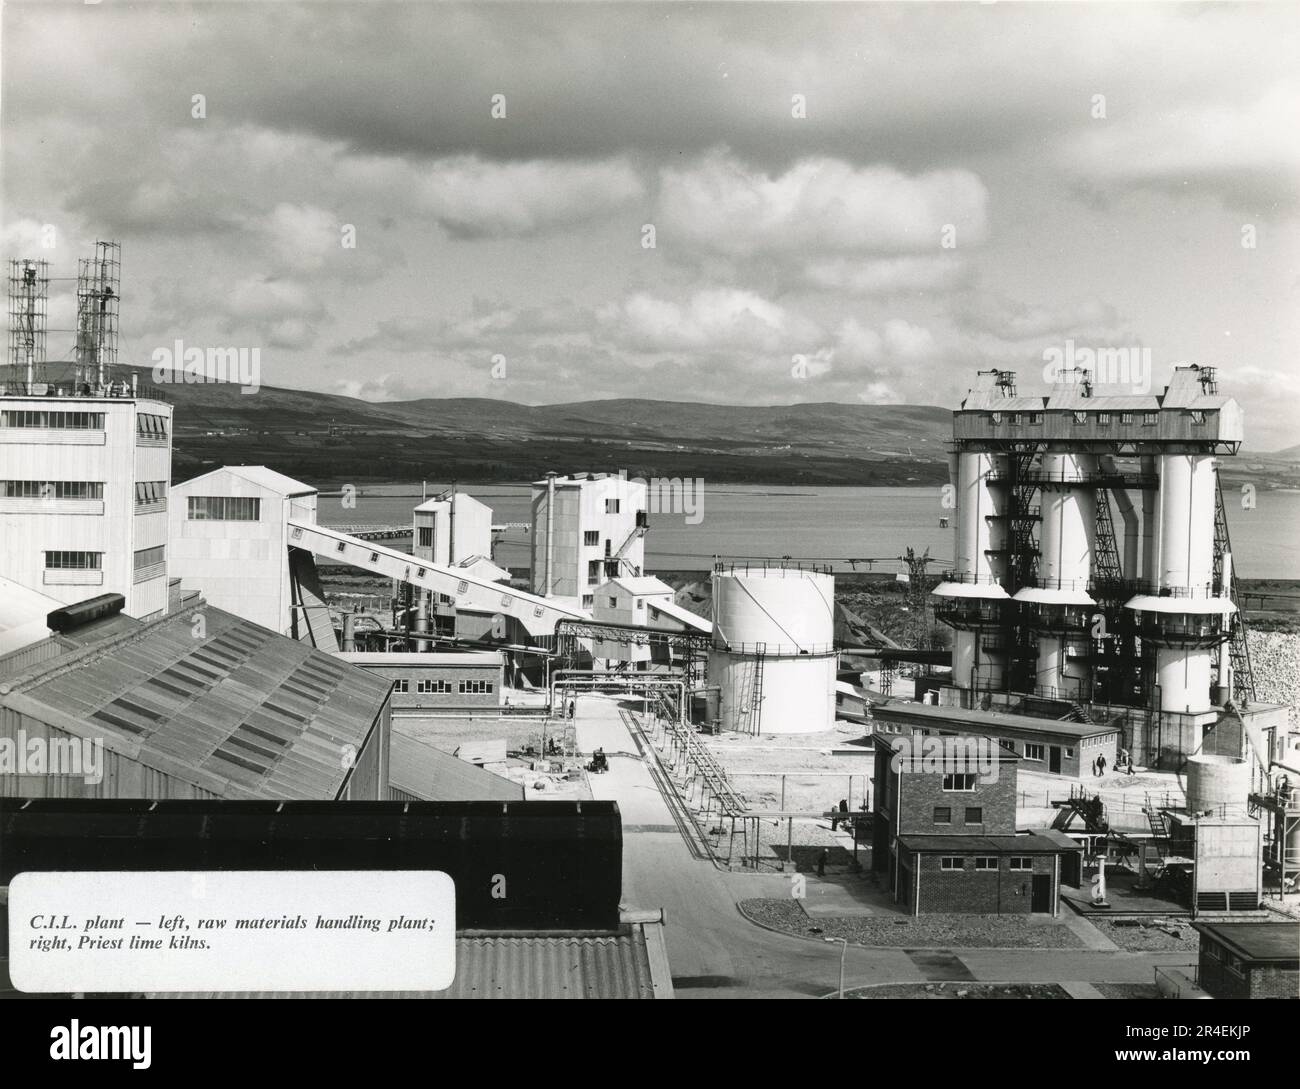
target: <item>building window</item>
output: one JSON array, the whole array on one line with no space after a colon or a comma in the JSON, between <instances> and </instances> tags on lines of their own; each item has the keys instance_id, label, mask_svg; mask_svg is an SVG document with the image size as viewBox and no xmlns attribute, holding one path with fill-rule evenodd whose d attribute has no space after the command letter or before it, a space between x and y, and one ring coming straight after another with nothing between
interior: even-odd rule
<instances>
[{"instance_id":1,"label":"building window","mask_svg":"<svg viewBox=\"0 0 1300 1089\"><path fill-rule=\"evenodd\" d=\"M991 421L993 425L997 426L1002 423L1003 415L1001 412L994 412L990 414L991 416Z\"/></svg>"},{"instance_id":2,"label":"building window","mask_svg":"<svg viewBox=\"0 0 1300 1089\"><path fill-rule=\"evenodd\" d=\"M429 526L420 526L417 531L417 546L422 547L433 547L433 527Z\"/></svg>"},{"instance_id":3,"label":"building window","mask_svg":"<svg viewBox=\"0 0 1300 1089\"><path fill-rule=\"evenodd\" d=\"M618 606L618 598L615 596L610 596L608 599L609 607L612 609L616 609Z\"/></svg>"},{"instance_id":4,"label":"building window","mask_svg":"<svg viewBox=\"0 0 1300 1089\"><path fill-rule=\"evenodd\" d=\"M588 584L594 584L600 581L601 567L601 560L593 560L588 562L587 579Z\"/></svg>"},{"instance_id":5,"label":"building window","mask_svg":"<svg viewBox=\"0 0 1300 1089\"><path fill-rule=\"evenodd\" d=\"M959 871L964 870L964 858L960 856L941 856L940 861L940 869L946 871Z\"/></svg>"},{"instance_id":6,"label":"building window","mask_svg":"<svg viewBox=\"0 0 1300 1089\"><path fill-rule=\"evenodd\" d=\"M4 481L4 498L17 498L103 500L103 482L65 481L43 481L21 480L19 481Z\"/></svg>"},{"instance_id":7,"label":"building window","mask_svg":"<svg viewBox=\"0 0 1300 1089\"><path fill-rule=\"evenodd\" d=\"M45 569L67 570L71 569L84 570L102 570L102 552L75 551L45 551Z\"/></svg>"},{"instance_id":8,"label":"building window","mask_svg":"<svg viewBox=\"0 0 1300 1089\"><path fill-rule=\"evenodd\" d=\"M600 535L598 530L584 531L584 546L591 547L599 546L600 540Z\"/></svg>"},{"instance_id":9,"label":"building window","mask_svg":"<svg viewBox=\"0 0 1300 1089\"><path fill-rule=\"evenodd\" d=\"M1074 757L1075 751L1073 747L1066 747L1065 753L1067 757Z\"/></svg>"},{"instance_id":10,"label":"building window","mask_svg":"<svg viewBox=\"0 0 1300 1089\"><path fill-rule=\"evenodd\" d=\"M137 418L137 435L148 439L165 440L167 436L167 419L163 416L145 413L138 413Z\"/></svg>"},{"instance_id":11,"label":"building window","mask_svg":"<svg viewBox=\"0 0 1300 1089\"><path fill-rule=\"evenodd\" d=\"M935 806L933 812L933 822L936 824L951 824L951 808L947 807Z\"/></svg>"},{"instance_id":12,"label":"building window","mask_svg":"<svg viewBox=\"0 0 1300 1089\"><path fill-rule=\"evenodd\" d=\"M7 410L0 413L0 427L11 428L61 429L78 430L104 430L104 412L69 412L45 410Z\"/></svg>"},{"instance_id":13,"label":"building window","mask_svg":"<svg viewBox=\"0 0 1300 1089\"><path fill-rule=\"evenodd\" d=\"M158 546L135 551L134 556L134 571L138 572L165 562L165 546Z\"/></svg>"},{"instance_id":14,"label":"building window","mask_svg":"<svg viewBox=\"0 0 1300 1089\"><path fill-rule=\"evenodd\" d=\"M1100 426L1109 426L1111 421L1111 414L1108 412L1100 412L1097 417L1097 421Z\"/></svg>"},{"instance_id":15,"label":"building window","mask_svg":"<svg viewBox=\"0 0 1300 1089\"><path fill-rule=\"evenodd\" d=\"M978 871L998 871L998 861L996 856L976 856L974 869Z\"/></svg>"},{"instance_id":16,"label":"building window","mask_svg":"<svg viewBox=\"0 0 1300 1089\"><path fill-rule=\"evenodd\" d=\"M582 608L589 609L594 605L594 595L590 594L586 594L582 596Z\"/></svg>"},{"instance_id":17,"label":"building window","mask_svg":"<svg viewBox=\"0 0 1300 1089\"><path fill-rule=\"evenodd\" d=\"M136 489L135 506L140 507L147 506L165 501L167 493L167 481L162 481L136 482Z\"/></svg>"},{"instance_id":18,"label":"building window","mask_svg":"<svg viewBox=\"0 0 1300 1089\"><path fill-rule=\"evenodd\" d=\"M1087 413L1084 411L1079 411L1077 410L1072 412L1073 422L1076 425L1084 425L1087 421Z\"/></svg>"},{"instance_id":19,"label":"building window","mask_svg":"<svg viewBox=\"0 0 1300 1089\"><path fill-rule=\"evenodd\" d=\"M341 553L345 551L346 547L345 542L339 541L336 547L336 552Z\"/></svg>"},{"instance_id":20,"label":"building window","mask_svg":"<svg viewBox=\"0 0 1300 1089\"><path fill-rule=\"evenodd\" d=\"M982 807L965 807L964 823L969 825L974 824L983 824Z\"/></svg>"},{"instance_id":21,"label":"building window","mask_svg":"<svg viewBox=\"0 0 1300 1089\"><path fill-rule=\"evenodd\" d=\"M459 683L459 690L460 694L491 694L494 690L494 682L483 680L461 680Z\"/></svg>"},{"instance_id":22,"label":"building window","mask_svg":"<svg viewBox=\"0 0 1300 1089\"><path fill-rule=\"evenodd\" d=\"M1011 414L1010 422L1014 426L1020 425L1022 421L1022 417L1021 413L1017 412Z\"/></svg>"},{"instance_id":23,"label":"building window","mask_svg":"<svg viewBox=\"0 0 1300 1089\"><path fill-rule=\"evenodd\" d=\"M645 606L644 601L638 599L636 602L636 610L643 610ZM657 612L656 615L657 618Z\"/></svg>"},{"instance_id":24,"label":"building window","mask_svg":"<svg viewBox=\"0 0 1300 1089\"><path fill-rule=\"evenodd\" d=\"M1012 871L1028 871L1032 870L1032 858L1027 856L1014 856L1009 859L1009 869Z\"/></svg>"},{"instance_id":25,"label":"building window","mask_svg":"<svg viewBox=\"0 0 1300 1089\"><path fill-rule=\"evenodd\" d=\"M605 501L605 512L608 514L616 514L620 513L620 500L617 498L607 498Z\"/></svg>"},{"instance_id":26,"label":"building window","mask_svg":"<svg viewBox=\"0 0 1300 1089\"><path fill-rule=\"evenodd\" d=\"M1191 410L1191 416L1193 424L1202 425L1205 423L1205 412L1202 410Z\"/></svg>"},{"instance_id":27,"label":"building window","mask_svg":"<svg viewBox=\"0 0 1300 1089\"><path fill-rule=\"evenodd\" d=\"M1035 760L1040 761L1044 759L1044 745L1038 744L1026 743L1024 756L1028 760Z\"/></svg>"},{"instance_id":28,"label":"building window","mask_svg":"<svg viewBox=\"0 0 1300 1089\"><path fill-rule=\"evenodd\" d=\"M446 680L438 680L422 679L417 682L417 692L428 694L450 694L452 691L451 682Z\"/></svg>"},{"instance_id":29,"label":"building window","mask_svg":"<svg viewBox=\"0 0 1300 1089\"><path fill-rule=\"evenodd\" d=\"M1143 413L1143 426L1155 426L1157 423L1158 413L1154 411L1148 411Z\"/></svg>"},{"instance_id":30,"label":"building window","mask_svg":"<svg viewBox=\"0 0 1300 1089\"><path fill-rule=\"evenodd\" d=\"M976 784L976 775L972 773L952 773L943 775L942 787L943 791L974 792Z\"/></svg>"},{"instance_id":31,"label":"building window","mask_svg":"<svg viewBox=\"0 0 1300 1089\"><path fill-rule=\"evenodd\" d=\"M1131 425L1133 422L1133 413L1129 412L1124 412L1120 414L1120 423L1123 425Z\"/></svg>"},{"instance_id":32,"label":"building window","mask_svg":"<svg viewBox=\"0 0 1300 1089\"><path fill-rule=\"evenodd\" d=\"M1041 425L1043 421L1043 417L1041 412L1034 412L1029 414L1029 421L1030 425Z\"/></svg>"},{"instance_id":33,"label":"building window","mask_svg":"<svg viewBox=\"0 0 1300 1089\"><path fill-rule=\"evenodd\" d=\"M396 693L407 694L409 693L409 679L400 679L395 681L394 686L394 690Z\"/></svg>"},{"instance_id":34,"label":"building window","mask_svg":"<svg viewBox=\"0 0 1300 1089\"><path fill-rule=\"evenodd\" d=\"M247 521L260 521L260 498L190 496L188 500L187 520Z\"/></svg>"}]
</instances>

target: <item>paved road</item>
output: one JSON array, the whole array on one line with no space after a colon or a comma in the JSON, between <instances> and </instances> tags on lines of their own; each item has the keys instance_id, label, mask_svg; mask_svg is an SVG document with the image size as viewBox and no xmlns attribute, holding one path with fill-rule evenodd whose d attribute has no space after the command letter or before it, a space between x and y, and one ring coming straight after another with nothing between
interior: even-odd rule
<instances>
[{"instance_id":1,"label":"paved road","mask_svg":"<svg viewBox=\"0 0 1300 1089\"><path fill-rule=\"evenodd\" d=\"M668 951L678 998L711 997L752 998L818 996L834 991L838 983L841 946L773 933L751 924L737 910L738 899L789 896L788 880L777 874L730 874L719 871L710 862L693 858L652 775L611 700L591 696L578 700L577 735L582 752L604 747L611 771L589 778L595 798L618 801L624 822L624 899L630 907L666 910ZM939 952L850 946L845 958L846 986L948 979L1035 982L1086 981L1151 982L1154 965L1190 963L1186 953L1139 954L1074 950L959 950Z\"/></svg>"}]
</instances>

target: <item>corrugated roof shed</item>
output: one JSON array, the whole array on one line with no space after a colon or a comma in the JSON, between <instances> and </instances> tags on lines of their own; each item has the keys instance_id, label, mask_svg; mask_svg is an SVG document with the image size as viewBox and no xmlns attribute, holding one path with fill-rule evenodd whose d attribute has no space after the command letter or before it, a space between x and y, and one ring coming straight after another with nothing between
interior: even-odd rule
<instances>
[{"instance_id":1,"label":"corrugated roof shed","mask_svg":"<svg viewBox=\"0 0 1300 1089\"><path fill-rule=\"evenodd\" d=\"M470 801L483 800L522 801L525 796L524 788L520 785L425 743L393 730L390 740L390 786L421 800L432 801Z\"/></svg>"},{"instance_id":2,"label":"corrugated roof shed","mask_svg":"<svg viewBox=\"0 0 1300 1089\"><path fill-rule=\"evenodd\" d=\"M0 707L7 707L79 738L102 738L107 749L224 798L304 800L334 799L346 781L350 765L340 757L349 748L360 750L388 699L389 683L298 642L201 602L198 606L105 638L34 666L0 686Z\"/></svg>"}]
</instances>

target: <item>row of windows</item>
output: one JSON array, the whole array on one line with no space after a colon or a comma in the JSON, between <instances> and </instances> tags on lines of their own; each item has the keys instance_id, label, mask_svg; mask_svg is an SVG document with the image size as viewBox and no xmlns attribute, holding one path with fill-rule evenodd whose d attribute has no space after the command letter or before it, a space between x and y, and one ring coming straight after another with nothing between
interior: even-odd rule
<instances>
[{"instance_id":1,"label":"row of windows","mask_svg":"<svg viewBox=\"0 0 1300 1089\"><path fill-rule=\"evenodd\" d=\"M964 814L964 824L983 824L982 807L965 807ZM952 818L952 808L936 806L933 812L934 824L951 824Z\"/></svg>"},{"instance_id":2,"label":"row of windows","mask_svg":"<svg viewBox=\"0 0 1300 1089\"><path fill-rule=\"evenodd\" d=\"M956 871L966 870L967 857L962 856L940 856L940 866L941 870ZM999 867L997 856L974 856L974 871L997 871ZM1032 871L1032 856L1013 856L1009 858L1008 870L1013 871Z\"/></svg>"},{"instance_id":3,"label":"row of windows","mask_svg":"<svg viewBox=\"0 0 1300 1089\"><path fill-rule=\"evenodd\" d=\"M10 480L4 482L4 498L68 499L103 500L103 482L72 481L56 481Z\"/></svg>"},{"instance_id":4,"label":"row of windows","mask_svg":"<svg viewBox=\"0 0 1300 1089\"><path fill-rule=\"evenodd\" d=\"M165 563L165 546L156 546L136 551L134 555L134 570L138 572L144 569Z\"/></svg>"},{"instance_id":5,"label":"row of windows","mask_svg":"<svg viewBox=\"0 0 1300 1089\"><path fill-rule=\"evenodd\" d=\"M135 502L138 507L166 499L167 481L149 481L147 482L137 482L135 486L136 490Z\"/></svg>"},{"instance_id":6,"label":"row of windows","mask_svg":"<svg viewBox=\"0 0 1300 1089\"><path fill-rule=\"evenodd\" d=\"M0 427L11 428L66 429L77 430L104 430L104 412L94 412L43 410L6 410L0 413Z\"/></svg>"},{"instance_id":7,"label":"row of windows","mask_svg":"<svg viewBox=\"0 0 1300 1089\"><path fill-rule=\"evenodd\" d=\"M973 792L976 788L977 775L973 773L953 773L943 775L942 789L946 791L963 792Z\"/></svg>"},{"instance_id":8,"label":"row of windows","mask_svg":"<svg viewBox=\"0 0 1300 1089\"><path fill-rule=\"evenodd\" d=\"M260 520L260 498L190 496L188 500L187 520L252 521Z\"/></svg>"},{"instance_id":9,"label":"row of windows","mask_svg":"<svg viewBox=\"0 0 1300 1089\"><path fill-rule=\"evenodd\" d=\"M1041 425L1043 421L1043 412L1033 412L1024 414L1017 412L1006 414L999 412L992 412L989 417L994 425L1000 425L1004 422L1009 422L1013 427L1026 423L1032 426ZM1109 426L1112 422L1113 413L1109 412L1090 413L1085 410L1072 410L1072 420L1075 425L1085 425L1092 417L1099 426ZM1141 413L1143 426L1157 426L1159 413L1155 411L1145 411ZM1133 425L1136 414L1132 412L1119 412L1119 424L1126 426ZM1204 424L1207 416L1203 410L1189 410L1193 424Z\"/></svg>"},{"instance_id":10,"label":"row of windows","mask_svg":"<svg viewBox=\"0 0 1300 1089\"><path fill-rule=\"evenodd\" d=\"M77 551L45 551L45 568L53 570L66 570L70 569L87 570L102 570L102 552Z\"/></svg>"},{"instance_id":11,"label":"row of windows","mask_svg":"<svg viewBox=\"0 0 1300 1089\"><path fill-rule=\"evenodd\" d=\"M453 685L447 680L431 680L426 679L417 681L417 692L429 694L451 694ZM458 691L462 694L491 694L494 690L494 682L488 681L467 681L461 680ZM410 692L409 679L400 679L395 682L395 692L404 694Z\"/></svg>"},{"instance_id":12,"label":"row of windows","mask_svg":"<svg viewBox=\"0 0 1300 1089\"><path fill-rule=\"evenodd\" d=\"M167 420L166 416L144 413L138 413L137 418L137 435L155 438L167 438Z\"/></svg>"}]
</instances>

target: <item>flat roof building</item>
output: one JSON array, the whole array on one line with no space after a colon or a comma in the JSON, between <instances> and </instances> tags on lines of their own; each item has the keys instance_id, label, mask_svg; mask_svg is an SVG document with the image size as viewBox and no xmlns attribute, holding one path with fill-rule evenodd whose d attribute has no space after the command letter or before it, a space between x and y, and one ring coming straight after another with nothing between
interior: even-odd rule
<instances>
[{"instance_id":1,"label":"flat roof building","mask_svg":"<svg viewBox=\"0 0 1300 1089\"><path fill-rule=\"evenodd\" d=\"M1215 998L1271 998L1300 999L1300 923L1280 921L1197 922L1191 925L1201 935L1198 978L1199 985Z\"/></svg>"}]
</instances>

